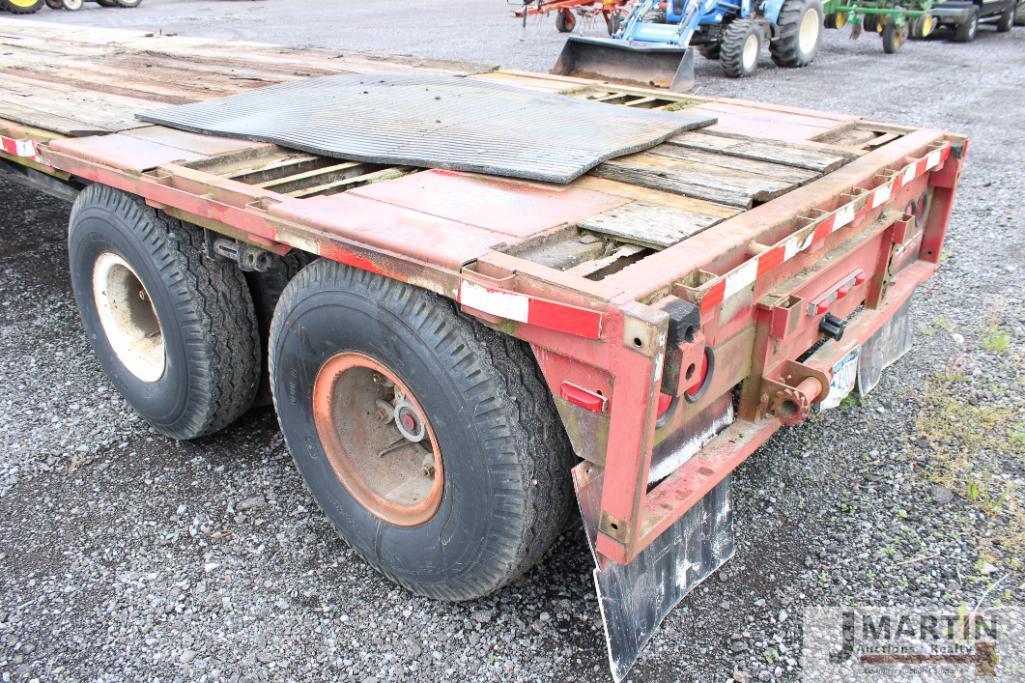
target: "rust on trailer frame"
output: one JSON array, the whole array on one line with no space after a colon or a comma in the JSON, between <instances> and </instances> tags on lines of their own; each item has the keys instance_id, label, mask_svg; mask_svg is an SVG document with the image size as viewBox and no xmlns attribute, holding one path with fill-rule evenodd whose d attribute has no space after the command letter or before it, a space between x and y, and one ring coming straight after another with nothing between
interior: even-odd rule
<instances>
[{"instance_id":1,"label":"rust on trailer frame","mask_svg":"<svg viewBox=\"0 0 1025 683\"><path fill-rule=\"evenodd\" d=\"M602 470L594 547L600 564L627 563L685 514L784 423L799 421L825 394L835 363L886 325L936 268L966 150L966 140L938 131L906 128L787 107L622 87L588 80L431 62L391 61L317 51L279 50L253 45L244 57L213 41L187 41L110 30L84 37L56 27L0 22L21 37L0 36L13 64L27 67L0 80L19 100L0 102L0 159L61 179L111 185L179 218L278 253L296 248L424 288L457 302L466 314L530 344L578 455ZM630 162L643 183L590 175L562 187L475 175L328 160L267 145L139 125L129 115L172 97L194 100L295 78L296 63L307 63L307 74L431 69L626 106L686 109L717 116L718 124ZM588 219L628 206L639 216L652 207L701 217L702 225L665 249L621 240ZM737 392L736 420L649 491L652 452ZM696 196L685 182L704 175L707 183L726 177L770 200L749 208ZM44 42L91 64L77 75L75 86L57 86L55 67L35 68L31 45ZM690 340L670 339L670 305L682 301L695 305L700 324ZM700 395L689 396L690 382L663 383L667 356L682 364L667 370L675 378L702 362ZM143 64L184 73L210 90L147 78ZM826 312L848 321L843 339L821 342L820 316ZM764 177L774 189L801 169L783 194L760 194ZM225 69L243 71L252 81L227 82Z\"/></svg>"}]
</instances>

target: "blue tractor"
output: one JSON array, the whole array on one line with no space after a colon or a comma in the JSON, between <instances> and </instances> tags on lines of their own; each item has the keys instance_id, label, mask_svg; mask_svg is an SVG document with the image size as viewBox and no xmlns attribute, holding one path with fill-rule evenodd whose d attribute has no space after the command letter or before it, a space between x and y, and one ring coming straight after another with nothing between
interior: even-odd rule
<instances>
[{"instance_id":1,"label":"blue tractor","mask_svg":"<svg viewBox=\"0 0 1025 683\"><path fill-rule=\"evenodd\" d=\"M823 31L823 7L819 0L638 0L626 17L610 24L610 38L570 36L552 72L663 87L683 92L694 86L694 49L707 58L719 60L728 77L748 77L755 71L762 44L768 42L772 60L782 67L804 67L812 62L820 44Z\"/></svg>"}]
</instances>

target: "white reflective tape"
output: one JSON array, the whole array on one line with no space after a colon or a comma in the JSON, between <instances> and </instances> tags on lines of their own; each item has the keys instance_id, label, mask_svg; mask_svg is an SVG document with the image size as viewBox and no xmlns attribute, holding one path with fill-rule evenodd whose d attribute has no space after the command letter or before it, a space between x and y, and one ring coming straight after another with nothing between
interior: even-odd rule
<instances>
[{"instance_id":1,"label":"white reflective tape","mask_svg":"<svg viewBox=\"0 0 1025 683\"><path fill-rule=\"evenodd\" d=\"M834 223L832 228L834 231L850 223L854 220L855 212L853 203L849 203L839 207L835 213Z\"/></svg>"},{"instance_id":2,"label":"white reflective tape","mask_svg":"<svg viewBox=\"0 0 1025 683\"><path fill-rule=\"evenodd\" d=\"M941 159L941 150L934 150L928 154L927 158L927 162L926 166L927 170L932 168L936 166L940 163Z\"/></svg>"},{"instance_id":3,"label":"white reflective tape","mask_svg":"<svg viewBox=\"0 0 1025 683\"><path fill-rule=\"evenodd\" d=\"M888 183L876 189L873 194L871 207L876 208L888 201L891 195L891 184Z\"/></svg>"},{"instance_id":4,"label":"white reflective tape","mask_svg":"<svg viewBox=\"0 0 1025 683\"><path fill-rule=\"evenodd\" d=\"M801 250L800 247L799 241L796 236L793 236L784 243L784 261L788 261L797 253Z\"/></svg>"},{"instance_id":5,"label":"white reflective tape","mask_svg":"<svg viewBox=\"0 0 1025 683\"><path fill-rule=\"evenodd\" d=\"M728 298L749 286L757 279L758 259L751 259L740 267L734 272L727 276L724 293L724 299Z\"/></svg>"},{"instance_id":6,"label":"white reflective tape","mask_svg":"<svg viewBox=\"0 0 1025 683\"><path fill-rule=\"evenodd\" d=\"M460 303L468 307L503 318L520 322L528 321L529 305L529 297L513 293L490 290L478 284L465 280L461 283L460 296Z\"/></svg>"},{"instance_id":7,"label":"white reflective tape","mask_svg":"<svg viewBox=\"0 0 1025 683\"><path fill-rule=\"evenodd\" d=\"M810 247L813 242L815 234L815 230L808 231L808 233L800 244L799 243L798 251L802 251L806 250Z\"/></svg>"},{"instance_id":8,"label":"white reflective tape","mask_svg":"<svg viewBox=\"0 0 1025 683\"><path fill-rule=\"evenodd\" d=\"M907 185L914 181L916 177L917 169L917 163L912 163L906 167L903 174L902 183L903 185Z\"/></svg>"}]
</instances>

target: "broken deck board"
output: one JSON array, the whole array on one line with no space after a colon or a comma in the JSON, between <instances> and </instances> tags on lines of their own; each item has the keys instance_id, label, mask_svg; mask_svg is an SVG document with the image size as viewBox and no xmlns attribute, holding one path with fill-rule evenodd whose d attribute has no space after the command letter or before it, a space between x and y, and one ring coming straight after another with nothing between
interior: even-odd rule
<instances>
[{"instance_id":1,"label":"broken deck board","mask_svg":"<svg viewBox=\"0 0 1025 683\"><path fill-rule=\"evenodd\" d=\"M684 211L668 207L634 202L588 218L578 223L578 228L609 236L625 242L658 249L669 247L723 220L719 217Z\"/></svg>"},{"instance_id":2,"label":"broken deck board","mask_svg":"<svg viewBox=\"0 0 1025 683\"><path fill-rule=\"evenodd\" d=\"M798 184L761 175L669 157L648 151L608 161L593 169L591 173L600 177L641 185L647 187L742 208L749 208L757 202L765 202L798 186Z\"/></svg>"},{"instance_id":3,"label":"broken deck board","mask_svg":"<svg viewBox=\"0 0 1025 683\"><path fill-rule=\"evenodd\" d=\"M718 153L735 157L757 161L769 162L822 173L829 173L847 162L852 158L835 152L821 150L805 145L716 133L689 132L669 140L668 144L690 149Z\"/></svg>"}]
</instances>

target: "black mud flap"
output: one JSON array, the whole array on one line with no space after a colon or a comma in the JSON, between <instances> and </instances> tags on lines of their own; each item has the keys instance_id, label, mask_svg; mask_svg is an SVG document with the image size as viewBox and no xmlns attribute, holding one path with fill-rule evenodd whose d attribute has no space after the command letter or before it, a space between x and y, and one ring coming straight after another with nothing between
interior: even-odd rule
<instances>
[{"instance_id":1,"label":"black mud flap","mask_svg":"<svg viewBox=\"0 0 1025 683\"><path fill-rule=\"evenodd\" d=\"M666 88L675 92L686 92L694 86L694 58L693 49L669 45L628 41L622 39L574 36L568 39L551 73L640 85Z\"/></svg>"},{"instance_id":2,"label":"black mud flap","mask_svg":"<svg viewBox=\"0 0 1025 683\"><path fill-rule=\"evenodd\" d=\"M666 616L686 595L733 556L734 550L730 496L730 477L727 477L627 565L610 564L604 569L594 570L594 578L606 634L611 672L617 683L624 678L645 646ZM582 462L572 472L590 548L594 552L601 493L602 469Z\"/></svg>"},{"instance_id":3,"label":"black mud flap","mask_svg":"<svg viewBox=\"0 0 1025 683\"><path fill-rule=\"evenodd\" d=\"M885 323L871 338L862 345L857 373L857 386L860 395L865 396L874 388L881 378L883 371L888 367L899 360L910 350L914 338L910 311L910 298L901 307L890 320Z\"/></svg>"}]
</instances>

